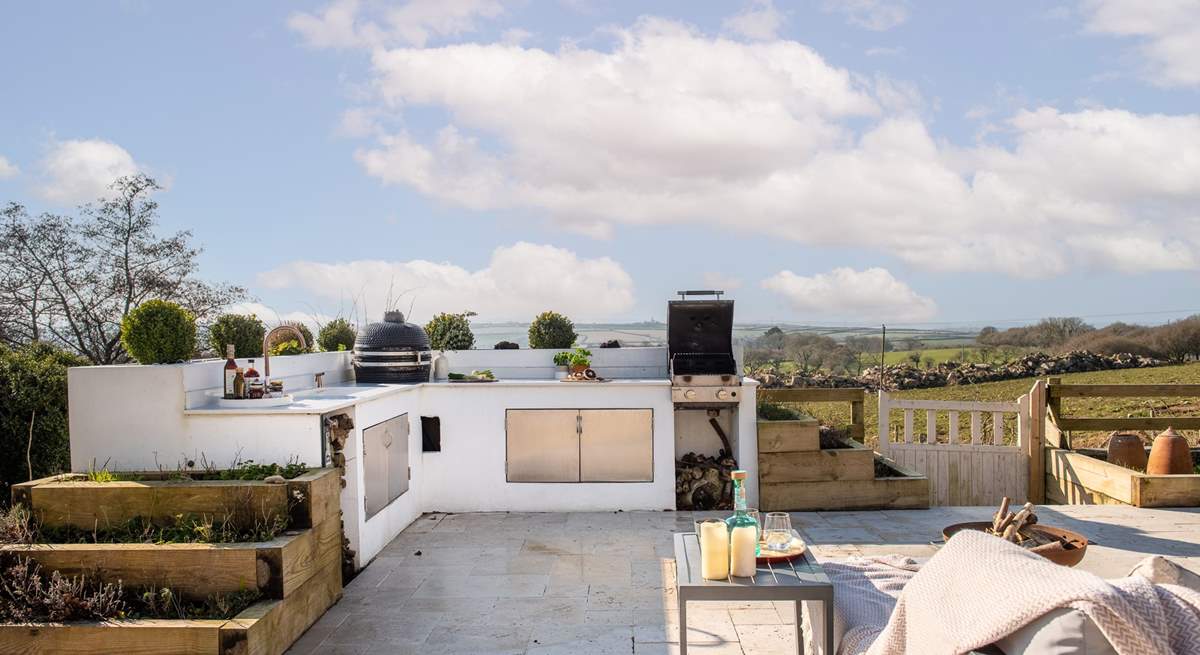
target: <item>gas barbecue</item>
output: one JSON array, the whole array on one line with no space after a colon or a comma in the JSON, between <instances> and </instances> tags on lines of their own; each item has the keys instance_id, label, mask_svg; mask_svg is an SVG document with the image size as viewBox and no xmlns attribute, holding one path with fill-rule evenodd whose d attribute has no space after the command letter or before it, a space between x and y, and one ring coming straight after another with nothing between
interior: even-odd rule
<instances>
[{"instance_id":1,"label":"gas barbecue","mask_svg":"<svg viewBox=\"0 0 1200 655\"><path fill-rule=\"evenodd\" d=\"M719 299L723 292L714 290L689 290L678 292L681 299L668 302L668 350L672 399L677 407L726 407L737 404L740 399L741 381L732 347L733 311L734 301ZM692 300L691 296L715 296L710 300Z\"/></svg>"}]
</instances>

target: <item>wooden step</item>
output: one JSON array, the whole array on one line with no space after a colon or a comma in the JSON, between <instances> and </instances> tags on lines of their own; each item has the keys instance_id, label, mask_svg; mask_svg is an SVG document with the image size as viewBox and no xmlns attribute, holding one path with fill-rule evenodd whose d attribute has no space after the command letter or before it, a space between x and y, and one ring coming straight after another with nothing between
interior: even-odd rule
<instances>
[{"instance_id":1,"label":"wooden step","mask_svg":"<svg viewBox=\"0 0 1200 655\"><path fill-rule=\"evenodd\" d=\"M861 447L855 448L833 449L809 451L763 453L759 455L759 475L761 483L809 482L839 480L874 480L874 454L871 450Z\"/></svg>"},{"instance_id":2,"label":"wooden step","mask_svg":"<svg viewBox=\"0 0 1200 655\"><path fill-rule=\"evenodd\" d=\"M761 453L817 451L820 449L819 424L815 418L807 417L803 419L783 421L757 421L758 443L758 449Z\"/></svg>"},{"instance_id":3,"label":"wooden step","mask_svg":"<svg viewBox=\"0 0 1200 655\"><path fill-rule=\"evenodd\" d=\"M913 509L929 507L929 480L923 477L910 478L890 478L856 481L843 480L815 482L760 484L760 510L765 511L802 511L868 509Z\"/></svg>"}]
</instances>

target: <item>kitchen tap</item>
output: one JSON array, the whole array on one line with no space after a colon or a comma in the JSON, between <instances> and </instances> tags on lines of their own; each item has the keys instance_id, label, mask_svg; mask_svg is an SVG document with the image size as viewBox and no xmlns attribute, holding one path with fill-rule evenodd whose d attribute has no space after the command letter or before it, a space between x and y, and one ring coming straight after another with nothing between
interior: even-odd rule
<instances>
[{"instance_id":1,"label":"kitchen tap","mask_svg":"<svg viewBox=\"0 0 1200 655\"><path fill-rule=\"evenodd\" d=\"M290 331L296 336L303 350L307 350L307 343L302 333L297 327L286 324L281 324L267 332L264 337L262 346L264 365L264 384L270 380L269 345L270 341L273 335L280 331Z\"/></svg>"}]
</instances>

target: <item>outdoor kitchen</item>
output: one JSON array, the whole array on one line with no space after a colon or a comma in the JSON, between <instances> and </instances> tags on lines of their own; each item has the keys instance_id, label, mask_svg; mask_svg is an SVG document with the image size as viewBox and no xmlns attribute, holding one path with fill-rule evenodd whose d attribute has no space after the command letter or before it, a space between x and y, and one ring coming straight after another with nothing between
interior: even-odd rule
<instances>
[{"instance_id":1,"label":"outdoor kitchen","mask_svg":"<svg viewBox=\"0 0 1200 655\"><path fill-rule=\"evenodd\" d=\"M732 342L733 303L716 292L687 291L669 304L668 347L602 348L592 355L588 374L557 379L553 349L431 351L425 332L395 311L360 331L354 350L265 358L263 383L286 391L243 400L224 397L222 360L147 366L95 366L69 370L72 470L90 470L183 472L247 461L342 467L341 507L344 533L356 567L365 566L400 532L425 512L659 510L729 507L729 474L735 467L748 471L747 497L751 505L757 502L756 382L741 377L739 355ZM254 366L239 358L238 368Z\"/></svg>"}]
</instances>

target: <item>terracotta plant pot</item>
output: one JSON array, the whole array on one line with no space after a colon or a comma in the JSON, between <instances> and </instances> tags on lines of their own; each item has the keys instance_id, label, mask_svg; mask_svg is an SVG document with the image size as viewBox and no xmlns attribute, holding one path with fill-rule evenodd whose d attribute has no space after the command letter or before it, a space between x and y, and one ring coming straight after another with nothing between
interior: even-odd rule
<instances>
[{"instance_id":1,"label":"terracotta plant pot","mask_svg":"<svg viewBox=\"0 0 1200 655\"><path fill-rule=\"evenodd\" d=\"M1147 456L1144 445L1137 434L1112 432L1107 445L1107 462L1125 467L1145 471L1147 464Z\"/></svg>"},{"instance_id":2,"label":"terracotta plant pot","mask_svg":"<svg viewBox=\"0 0 1200 655\"><path fill-rule=\"evenodd\" d=\"M1173 428L1169 428L1156 437L1153 444L1146 469L1148 475L1165 475L1190 474L1194 472L1189 445L1186 439L1176 433Z\"/></svg>"},{"instance_id":3,"label":"terracotta plant pot","mask_svg":"<svg viewBox=\"0 0 1200 655\"><path fill-rule=\"evenodd\" d=\"M578 374L582 375L590 366L584 365L571 365L570 368L570 373L574 375L574 374Z\"/></svg>"}]
</instances>

